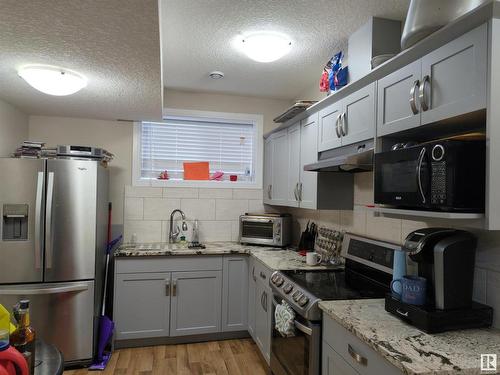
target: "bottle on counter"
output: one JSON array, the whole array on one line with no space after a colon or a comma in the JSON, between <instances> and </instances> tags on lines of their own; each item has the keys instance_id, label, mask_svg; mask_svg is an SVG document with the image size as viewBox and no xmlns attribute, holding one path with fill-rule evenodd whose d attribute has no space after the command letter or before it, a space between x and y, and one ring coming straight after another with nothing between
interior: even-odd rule
<instances>
[{"instance_id":1,"label":"bottle on counter","mask_svg":"<svg viewBox=\"0 0 500 375\"><path fill-rule=\"evenodd\" d=\"M195 219L193 224L192 233L192 238L191 242L196 245L197 244L199 243L199 223L198 219Z\"/></svg>"},{"instance_id":2,"label":"bottle on counter","mask_svg":"<svg viewBox=\"0 0 500 375\"><path fill-rule=\"evenodd\" d=\"M13 314L18 324L18 326L10 336L10 345L19 351L23 355L27 362L30 374L33 375L35 366L35 331L30 324L29 300L22 300L14 306Z\"/></svg>"}]
</instances>

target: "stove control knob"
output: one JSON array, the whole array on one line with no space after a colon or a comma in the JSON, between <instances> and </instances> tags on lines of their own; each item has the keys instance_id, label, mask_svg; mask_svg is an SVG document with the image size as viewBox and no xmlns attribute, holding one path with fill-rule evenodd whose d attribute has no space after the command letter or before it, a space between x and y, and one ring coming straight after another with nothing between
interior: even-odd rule
<instances>
[{"instance_id":1,"label":"stove control knob","mask_svg":"<svg viewBox=\"0 0 500 375\"><path fill-rule=\"evenodd\" d=\"M273 284L277 284L277 279L278 281L279 275L277 274L273 274L271 278L271 280Z\"/></svg>"},{"instance_id":2,"label":"stove control knob","mask_svg":"<svg viewBox=\"0 0 500 375\"><path fill-rule=\"evenodd\" d=\"M288 294L293 290L293 286L291 284L287 283L283 288L283 291L287 294Z\"/></svg>"},{"instance_id":3,"label":"stove control knob","mask_svg":"<svg viewBox=\"0 0 500 375\"><path fill-rule=\"evenodd\" d=\"M275 282L275 284L279 287L281 287L283 285L284 281L283 277L279 276L278 276Z\"/></svg>"},{"instance_id":4,"label":"stove control knob","mask_svg":"<svg viewBox=\"0 0 500 375\"><path fill-rule=\"evenodd\" d=\"M292 296L293 300L296 302L297 302L303 297L303 293L299 292L301 291L296 291Z\"/></svg>"},{"instance_id":5,"label":"stove control knob","mask_svg":"<svg viewBox=\"0 0 500 375\"><path fill-rule=\"evenodd\" d=\"M305 296L303 296L299 299L298 304L302 307L304 307L309 302L309 298Z\"/></svg>"}]
</instances>

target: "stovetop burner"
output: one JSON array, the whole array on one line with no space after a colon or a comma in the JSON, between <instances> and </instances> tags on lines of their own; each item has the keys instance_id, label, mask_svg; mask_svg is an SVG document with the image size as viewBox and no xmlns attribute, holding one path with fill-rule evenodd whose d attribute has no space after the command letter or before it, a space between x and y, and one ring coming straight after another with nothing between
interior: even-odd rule
<instances>
[{"instance_id":1,"label":"stovetop burner","mask_svg":"<svg viewBox=\"0 0 500 375\"><path fill-rule=\"evenodd\" d=\"M282 271L288 278L317 298L324 300L344 300L353 299L380 298L384 297L386 290L361 276L347 270L335 270L307 271L302 270L298 271Z\"/></svg>"}]
</instances>

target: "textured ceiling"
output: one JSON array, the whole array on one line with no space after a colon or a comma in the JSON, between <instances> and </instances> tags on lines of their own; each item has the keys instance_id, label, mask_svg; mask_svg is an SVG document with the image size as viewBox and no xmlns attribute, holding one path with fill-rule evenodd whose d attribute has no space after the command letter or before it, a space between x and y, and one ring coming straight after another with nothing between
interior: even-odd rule
<instances>
[{"instance_id":1,"label":"textured ceiling","mask_svg":"<svg viewBox=\"0 0 500 375\"><path fill-rule=\"evenodd\" d=\"M105 119L161 119L162 107L162 92L159 29L158 0L0 0L0 97L30 114L96 118ZM31 63L52 64L80 72L88 78L88 86L76 94L65 97L56 97L43 94L28 86L16 73L18 66Z\"/></svg>"},{"instance_id":2,"label":"textured ceiling","mask_svg":"<svg viewBox=\"0 0 500 375\"><path fill-rule=\"evenodd\" d=\"M293 99L319 79L322 67L338 46L345 45L348 36L367 21L372 16L404 20L410 0L185 0L162 0L162 26L164 82L165 87L189 90L214 91L248 95ZM287 34L293 41L292 51L282 59L268 64L254 62L231 46L234 36L261 30L270 30ZM222 70L225 74L225 79L216 81L209 78L208 73L214 70Z\"/></svg>"}]
</instances>

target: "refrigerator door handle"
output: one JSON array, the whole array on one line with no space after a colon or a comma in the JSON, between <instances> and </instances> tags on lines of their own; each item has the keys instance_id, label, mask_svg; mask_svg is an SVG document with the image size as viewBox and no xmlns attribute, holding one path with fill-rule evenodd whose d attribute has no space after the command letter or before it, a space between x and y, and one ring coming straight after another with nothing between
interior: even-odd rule
<instances>
[{"instance_id":1,"label":"refrigerator door handle","mask_svg":"<svg viewBox=\"0 0 500 375\"><path fill-rule=\"evenodd\" d=\"M35 257L35 268L40 270L42 261L42 223L42 205L44 182L44 172L38 172L37 183L36 197L35 206L35 237L34 241Z\"/></svg>"},{"instance_id":2,"label":"refrigerator door handle","mask_svg":"<svg viewBox=\"0 0 500 375\"><path fill-rule=\"evenodd\" d=\"M46 229L45 233L46 255L46 268L49 269L52 267L53 243L52 217L53 205L54 176L54 172L48 172L47 191L46 216Z\"/></svg>"},{"instance_id":3,"label":"refrigerator door handle","mask_svg":"<svg viewBox=\"0 0 500 375\"><path fill-rule=\"evenodd\" d=\"M19 288L10 288L0 289L0 294L5 295L34 295L55 294L84 291L89 289L87 282L81 284L52 287L51 286L45 287Z\"/></svg>"}]
</instances>

